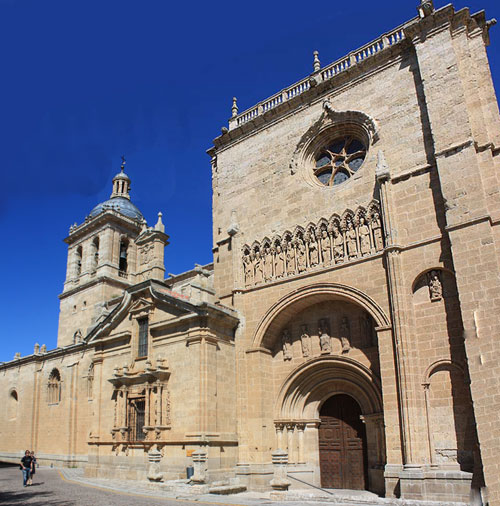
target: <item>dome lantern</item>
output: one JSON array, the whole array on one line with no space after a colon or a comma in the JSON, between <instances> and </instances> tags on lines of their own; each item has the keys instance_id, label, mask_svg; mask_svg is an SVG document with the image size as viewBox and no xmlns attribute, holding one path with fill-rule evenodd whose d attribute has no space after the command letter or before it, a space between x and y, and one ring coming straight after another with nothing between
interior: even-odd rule
<instances>
[{"instance_id":1,"label":"dome lantern","mask_svg":"<svg viewBox=\"0 0 500 506\"><path fill-rule=\"evenodd\" d=\"M121 170L113 179L113 189L112 193L110 197L112 199L118 197L126 198L130 200L130 194L129 196L130 188L130 178L124 173L124 169L126 162L125 157L123 156L120 158L122 159Z\"/></svg>"}]
</instances>

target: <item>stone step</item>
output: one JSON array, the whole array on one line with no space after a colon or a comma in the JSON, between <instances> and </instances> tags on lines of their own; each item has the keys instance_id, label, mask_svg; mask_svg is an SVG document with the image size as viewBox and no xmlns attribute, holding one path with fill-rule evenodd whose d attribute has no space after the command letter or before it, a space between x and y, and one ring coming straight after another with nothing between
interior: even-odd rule
<instances>
[{"instance_id":1,"label":"stone step","mask_svg":"<svg viewBox=\"0 0 500 506\"><path fill-rule=\"evenodd\" d=\"M271 492L270 497L273 501L308 502L315 502L330 503L339 505L364 506L467 506L467 503L459 502L426 501L406 499L386 498L380 497L373 493L366 491L340 490L326 490L296 489L285 491L277 491Z\"/></svg>"},{"instance_id":2,"label":"stone step","mask_svg":"<svg viewBox=\"0 0 500 506\"><path fill-rule=\"evenodd\" d=\"M222 486L218 486L209 488L209 493L212 494L224 495L235 494L247 491L247 487L243 485L224 485Z\"/></svg>"}]
</instances>

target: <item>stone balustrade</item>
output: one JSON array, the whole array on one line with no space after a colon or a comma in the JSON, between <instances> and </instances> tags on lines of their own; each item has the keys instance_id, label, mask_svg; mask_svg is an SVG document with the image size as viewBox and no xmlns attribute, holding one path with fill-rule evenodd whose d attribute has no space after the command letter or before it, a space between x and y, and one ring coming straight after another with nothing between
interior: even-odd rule
<instances>
[{"instance_id":1,"label":"stone balustrade","mask_svg":"<svg viewBox=\"0 0 500 506\"><path fill-rule=\"evenodd\" d=\"M393 46L405 39L404 26L400 26L388 33L383 35L346 56L341 58L321 69L320 68L305 78L280 91L269 98L260 102L256 105L238 114L238 110L234 99L233 104L233 113L232 117L229 121L229 130L232 130L249 122L275 108L282 104L295 98L307 91L321 82L331 79L340 73L345 71L357 64L364 61L385 49ZM319 61L315 53L315 69L319 67Z\"/></svg>"}]
</instances>

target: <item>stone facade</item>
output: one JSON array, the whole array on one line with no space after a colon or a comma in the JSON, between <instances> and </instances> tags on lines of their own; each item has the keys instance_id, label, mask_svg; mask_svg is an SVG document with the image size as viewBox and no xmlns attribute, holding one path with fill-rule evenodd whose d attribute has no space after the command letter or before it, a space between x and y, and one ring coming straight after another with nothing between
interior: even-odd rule
<instances>
[{"instance_id":1,"label":"stone facade","mask_svg":"<svg viewBox=\"0 0 500 506\"><path fill-rule=\"evenodd\" d=\"M27 444L36 450L42 462L86 465L86 473L156 481L182 477L188 465L195 463L195 483L235 478L253 489L295 487L296 478L320 487L365 488L389 497L467 502L472 490L490 504L500 504L498 367L496 335L500 332L499 197L500 120L485 50L490 25L483 12L474 14L448 6L435 11L430 1L420 4L417 17L335 63L322 67L316 52L311 75L241 114L234 99L230 122L209 151L213 173L214 263L164 280L163 248L169 242L160 219L150 228L129 200L129 178L122 172L114 177L112 199L93 210L83 224L71 228L68 239L68 271L61 302L58 348L48 352L37 347L34 354L0 366L0 380L9 405L0 425L0 458L14 459ZM20 429L18 419L30 420Z\"/></svg>"}]
</instances>

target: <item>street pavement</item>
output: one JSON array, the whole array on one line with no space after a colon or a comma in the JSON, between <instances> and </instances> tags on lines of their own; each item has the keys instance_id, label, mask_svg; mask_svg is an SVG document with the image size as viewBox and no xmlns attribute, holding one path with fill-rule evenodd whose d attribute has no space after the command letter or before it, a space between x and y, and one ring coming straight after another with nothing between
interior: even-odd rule
<instances>
[{"instance_id":1,"label":"street pavement","mask_svg":"<svg viewBox=\"0 0 500 506\"><path fill-rule=\"evenodd\" d=\"M60 469L44 467L37 469L33 485L28 487L22 486L22 473L17 465L0 464L0 506L120 506L132 505L137 506L259 506L263 505L284 506L366 506L467 506L463 503L428 502L411 500L381 498L367 491L332 491L296 490L283 500L271 500L268 492L245 492L229 496L208 494L202 495L193 494L195 487L185 486L177 487L176 490L168 489L168 484L151 484L146 481L88 478L84 476L83 469Z\"/></svg>"},{"instance_id":2,"label":"street pavement","mask_svg":"<svg viewBox=\"0 0 500 506\"><path fill-rule=\"evenodd\" d=\"M57 506L123 506L127 505L142 506L182 506L199 505L214 506L218 505L227 506L257 506L264 505L285 506L296 506L308 504L316 506L321 506L322 502L291 502L272 501L261 494L244 493L232 496L167 497L164 491L156 489L149 489L146 484L133 481L118 482L117 480L93 479L86 479L81 469L65 469L39 468L35 474L33 486L23 488L22 481L22 473L17 466L0 464L0 505L5 506L40 506L44 505Z\"/></svg>"}]
</instances>

